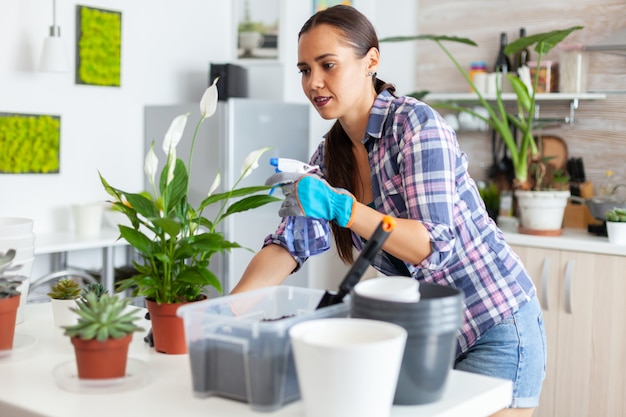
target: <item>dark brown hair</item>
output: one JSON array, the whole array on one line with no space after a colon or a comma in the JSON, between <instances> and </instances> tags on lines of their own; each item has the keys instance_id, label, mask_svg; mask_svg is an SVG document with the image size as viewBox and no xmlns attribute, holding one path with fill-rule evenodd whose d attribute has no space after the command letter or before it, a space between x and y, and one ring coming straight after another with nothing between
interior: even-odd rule
<instances>
[{"instance_id":1,"label":"dark brown hair","mask_svg":"<svg viewBox=\"0 0 626 417\"><path fill-rule=\"evenodd\" d=\"M372 24L363 14L351 6L337 5L318 12L309 19L302 27L299 33L298 38L318 25L324 24L334 27L342 32L345 40L354 50L357 57L361 58L365 56L371 48L379 49L378 37ZM358 174L351 141L338 121L336 121L327 134L325 150L326 179L332 186L342 188L354 193L357 187ZM351 231L346 228L342 228L333 222L331 226L340 259L345 263L350 263L354 261ZM394 86L379 79L373 74L372 78L376 94L388 89L392 94L396 91Z\"/></svg>"}]
</instances>

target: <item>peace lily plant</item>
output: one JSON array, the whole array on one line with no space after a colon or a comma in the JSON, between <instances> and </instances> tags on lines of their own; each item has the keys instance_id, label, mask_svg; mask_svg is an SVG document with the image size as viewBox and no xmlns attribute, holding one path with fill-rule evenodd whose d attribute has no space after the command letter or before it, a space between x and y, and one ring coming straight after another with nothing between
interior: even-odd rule
<instances>
[{"instance_id":1,"label":"peace lily plant","mask_svg":"<svg viewBox=\"0 0 626 417\"><path fill-rule=\"evenodd\" d=\"M514 170L514 188L521 190L552 188L562 188L563 183L567 188L567 178L563 175L545 175L546 163L541 158L533 133L537 126L535 119L536 105L536 94L540 71L536 71L532 81L527 68L523 74L507 73L506 78L512 87L517 99L517 110L512 112L506 110L502 95L501 81L497 83L495 100L493 104L477 89L468 73L442 43L448 41L477 46L475 42L469 39L450 36L425 35L386 37L379 42L394 42L418 40L433 40L449 58L475 92L480 103L488 112L488 116L481 115L469 108L438 102L437 107L468 113L485 122L500 135L509 150ZM505 53L509 55L533 46L536 54L537 68L540 68L542 57L550 51L573 31L582 29L582 26L575 26L567 29L550 31L520 38L506 46ZM529 179L529 174L534 178ZM516 137L514 131L518 132Z\"/></svg>"},{"instance_id":2,"label":"peace lily plant","mask_svg":"<svg viewBox=\"0 0 626 417\"><path fill-rule=\"evenodd\" d=\"M167 160L157 184L156 177L158 162L153 142L145 159L144 170L152 188L150 192L132 193L112 187L100 173L101 182L112 199L113 208L125 214L132 226L118 225L121 236L140 253L141 260L134 263L137 274L118 283L117 290L121 291L131 288L134 296L143 296L159 304L195 301L202 298L209 287L214 287L218 292L222 291L220 281L209 268L211 258L215 253L242 247L237 243L226 240L221 232L217 231L217 226L228 216L281 200L268 194L269 186L236 187L258 166L259 157L270 148L263 148L252 152L245 158L240 175L231 190L214 194L221 182L221 176L219 172L209 188L207 197L195 208L188 202L188 190L194 146L201 124L216 112L218 95L216 79L204 93L200 103L201 118L196 126L191 145L188 166L176 156L176 148L182 137L189 114L180 115L173 120L164 138L163 147ZM203 215L208 206L219 205L215 218L209 219Z\"/></svg>"}]
</instances>

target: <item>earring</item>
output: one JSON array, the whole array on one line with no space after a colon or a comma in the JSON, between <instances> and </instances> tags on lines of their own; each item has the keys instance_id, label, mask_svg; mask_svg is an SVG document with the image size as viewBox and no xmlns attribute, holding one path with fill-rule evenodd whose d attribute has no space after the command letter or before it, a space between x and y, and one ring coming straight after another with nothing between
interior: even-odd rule
<instances>
[{"instance_id":1,"label":"earring","mask_svg":"<svg viewBox=\"0 0 626 417\"><path fill-rule=\"evenodd\" d=\"M375 74L374 72L370 71L367 73L367 76L371 77L372 76Z\"/></svg>"}]
</instances>

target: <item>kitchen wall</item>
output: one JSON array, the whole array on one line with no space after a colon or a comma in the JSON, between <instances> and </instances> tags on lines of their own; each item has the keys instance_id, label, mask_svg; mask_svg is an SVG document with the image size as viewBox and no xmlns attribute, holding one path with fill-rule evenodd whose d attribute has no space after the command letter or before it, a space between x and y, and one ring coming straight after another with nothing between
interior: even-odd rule
<instances>
[{"instance_id":1,"label":"kitchen wall","mask_svg":"<svg viewBox=\"0 0 626 417\"><path fill-rule=\"evenodd\" d=\"M105 200L106 196L98 179L98 170L113 184L123 189L141 190L143 182L143 109L145 105L198 102L208 83L209 63L235 62L235 0L90 0L86 2L56 0L56 23L60 26L71 68L75 63L76 4L122 12L122 63L121 88L75 85L73 72L59 74L38 72L38 65L42 47L52 21L52 0L1 0L0 5L0 57L0 113L50 114L61 116L61 168L59 173L46 175L22 174L18 175L0 174L0 216L19 216L35 218L35 233L72 230L71 204ZM237 62L250 70L250 96L304 102L296 67L297 32L312 12L312 1L269 0L278 3L280 18L279 60L256 62L250 60ZM381 36L415 33L415 3L410 0L390 0L383 3L372 0L355 0L353 4L371 18ZM389 58L380 68L381 77L396 83L400 92L408 92L414 89L414 63ZM100 251L70 254L70 264L96 268L100 262ZM310 146L315 146L329 125L313 113ZM389 56L405 57L407 49L405 45L388 45L383 50ZM46 256L37 256L33 276L47 272Z\"/></svg>"},{"instance_id":2,"label":"kitchen wall","mask_svg":"<svg viewBox=\"0 0 626 417\"><path fill-rule=\"evenodd\" d=\"M626 2L622 0L558 0L547 2L542 0L510 1L477 0L469 2L462 0L420 0L417 22L420 33L456 35L474 40L479 46L456 45L451 42L447 45L454 56L468 69L472 60L485 60L492 69L498 49L500 32L507 32L509 40L517 39L520 27L525 27L528 34L580 25L586 28L567 37L565 42L574 43L593 44L626 27ZM547 134L554 134L566 139L570 156L582 156L590 179L599 179L607 169L612 169L626 183L626 56L595 52L590 52L589 91L607 93L607 100L581 101L573 124L546 130ZM419 41L416 57L417 64L416 79L417 89L441 92L467 92L467 85L436 44L426 41ZM477 178L484 178L486 169L491 163L489 134L459 132L458 136L462 148L468 153L472 174ZM549 104L541 103L541 116L567 116L569 111L568 103ZM545 58L559 60L556 49Z\"/></svg>"}]
</instances>

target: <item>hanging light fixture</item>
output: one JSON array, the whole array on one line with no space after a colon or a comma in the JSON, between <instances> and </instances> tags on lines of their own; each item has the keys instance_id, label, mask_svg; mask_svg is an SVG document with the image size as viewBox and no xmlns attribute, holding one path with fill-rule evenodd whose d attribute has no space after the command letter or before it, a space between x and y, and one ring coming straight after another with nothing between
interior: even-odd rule
<instances>
[{"instance_id":1,"label":"hanging light fixture","mask_svg":"<svg viewBox=\"0 0 626 417\"><path fill-rule=\"evenodd\" d=\"M68 59L64 43L60 36L60 27L56 25L56 0L52 0L53 8L53 24L50 28L50 36L45 39L40 62L40 70L47 72L67 72L69 69Z\"/></svg>"}]
</instances>

